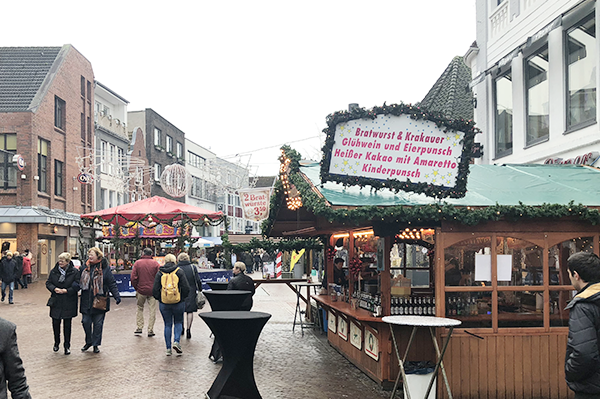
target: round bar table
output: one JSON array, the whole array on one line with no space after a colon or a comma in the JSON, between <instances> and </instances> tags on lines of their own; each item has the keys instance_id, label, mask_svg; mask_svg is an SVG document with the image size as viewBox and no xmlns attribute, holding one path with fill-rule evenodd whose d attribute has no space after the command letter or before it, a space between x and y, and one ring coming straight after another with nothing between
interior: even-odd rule
<instances>
[{"instance_id":1,"label":"round bar table","mask_svg":"<svg viewBox=\"0 0 600 399\"><path fill-rule=\"evenodd\" d=\"M432 388L439 369L441 369L449 399L453 399L443 363L443 358L452 334L454 328L462 323L458 320L431 316L387 316L382 318L382 321L389 324L392 330L392 337L399 364L399 372L390 398L394 398L400 379L402 379L405 389L405 394L407 399L411 399L407 383L404 367L405 362L416 332L419 327L429 328L433 343L437 356L437 361L424 398L427 399ZM404 356L405 357L401 358L395 336L394 326L411 326L413 327ZM449 328L448 335L441 351L440 351L438 343L436 339L434 329L437 327L444 327Z\"/></svg>"},{"instance_id":2,"label":"round bar table","mask_svg":"<svg viewBox=\"0 0 600 399\"><path fill-rule=\"evenodd\" d=\"M211 307L211 311L237 311L244 310L248 311L251 309L242 309L242 303L253 294L249 291L235 290L226 290L224 291L203 291Z\"/></svg>"},{"instance_id":3,"label":"round bar table","mask_svg":"<svg viewBox=\"0 0 600 399\"><path fill-rule=\"evenodd\" d=\"M269 313L244 311L220 311L214 312L201 313L200 317L204 320L214 334L223 354L223 365L207 394L210 399L225 398L256 399L262 398L256 385L253 370L253 359L258 338L264 326L271 317Z\"/></svg>"},{"instance_id":4,"label":"round bar table","mask_svg":"<svg viewBox=\"0 0 600 399\"><path fill-rule=\"evenodd\" d=\"M222 290L226 290L228 285L228 282L223 282L210 281L206 282L213 291Z\"/></svg>"}]
</instances>

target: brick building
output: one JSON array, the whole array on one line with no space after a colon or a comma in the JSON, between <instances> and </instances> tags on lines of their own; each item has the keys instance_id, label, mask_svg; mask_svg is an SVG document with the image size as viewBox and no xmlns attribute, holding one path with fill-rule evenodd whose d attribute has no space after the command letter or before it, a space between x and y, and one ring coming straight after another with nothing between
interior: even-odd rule
<instances>
[{"instance_id":1,"label":"brick building","mask_svg":"<svg viewBox=\"0 0 600 399\"><path fill-rule=\"evenodd\" d=\"M77 177L82 169L75 158L85 159L93 147L93 137L94 75L91 63L70 44L59 47L0 47L0 242L10 241L10 249L21 251L30 247L36 258L33 274L34 278L46 273L55 264L57 255L65 251L76 253L80 237L91 236L90 232L79 232L79 214L93 211L93 185L79 183Z\"/></svg>"}]
</instances>

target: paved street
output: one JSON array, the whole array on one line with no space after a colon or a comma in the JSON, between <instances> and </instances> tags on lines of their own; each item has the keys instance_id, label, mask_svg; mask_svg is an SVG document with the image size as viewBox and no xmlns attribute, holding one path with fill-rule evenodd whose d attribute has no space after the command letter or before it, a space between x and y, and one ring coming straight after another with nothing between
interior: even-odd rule
<instances>
[{"instance_id":1,"label":"paved street","mask_svg":"<svg viewBox=\"0 0 600 399\"><path fill-rule=\"evenodd\" d=\"M220 369L221 364L215 364L207 358L212 342L209 329L199 317L195 316L190 340L182 339L183 356L165 357L162 317L157 311L156 336L151 338L144 335L134 337L136 307L134 298L124 298L120 306L111 305L111 311L107 314L100 354L79 351L85 340L80 317L73 320L72 354L66 357L61 350L57 353L52 352L53 340L51 322L45 305L49 294L42 282L35 282L28 289L15 291L15 304L0 303L0 316L17 324L18 341L32 395L36 399L96 397L127 398L203 398ZM284 284L263 284L256 291L253 310L271 313L272 317L263 330L257 345L254 362L255 376L259 389L264 399L277 398L335 399L342 398L386 398L390 395L352 365L328 344L324 334L310 330L302 337L298 328L292 333L295 302L295 294ZM209 304L201 311L210 311Z\"/></svg>"}]
</instances>

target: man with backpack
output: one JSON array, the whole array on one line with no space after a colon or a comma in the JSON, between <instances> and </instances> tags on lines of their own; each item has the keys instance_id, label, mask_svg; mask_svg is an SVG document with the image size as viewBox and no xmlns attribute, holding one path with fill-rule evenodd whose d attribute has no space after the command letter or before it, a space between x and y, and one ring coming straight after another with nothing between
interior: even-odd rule
<instances>
[{"instance_id":1,"label":"man with backpack","mask_svg":"<svg viewBox=\"0 0 600 399\"><path fill-rule=\"evenodd\" d=\"M165 265L160 267L154 281L153 290L153 295L155 299L159 301L159 309L164 321L164 332L166 347L167 348L166 355L171 357L173 347L179 356L182 352L180 340L183 329L183 323L185 308L185 299L188 295L190 290L184 271L177 267L176 262L176 257L172 254L165 255ZM173 334L173 343L171 343L171 338Z\"/></svg>"}]
</instances>

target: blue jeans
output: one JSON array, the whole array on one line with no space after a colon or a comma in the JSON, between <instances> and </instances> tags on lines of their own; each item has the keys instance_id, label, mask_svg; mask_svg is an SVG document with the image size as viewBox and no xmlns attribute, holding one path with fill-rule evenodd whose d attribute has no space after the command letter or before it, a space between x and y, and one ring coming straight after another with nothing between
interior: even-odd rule
<instances>
[{"instance_id":1,"label":"blue jeans","mask_svg":"<svg viewBox=\"0 0 600 399\"><path fill-rule=\"evenodd\" d=\"M171 341L172 330L174 333L174 342L180 342L180 339L183 328L183 322L185 307L185 302L183 300L177 304L167 304L159 303L159 309L164 321L164 334L166 346L167 349L171 349L172 344ZM173 330L173 322L175 326Z\"/></svg>"},{"instance_id":2,"label":"blue jeans","mask_svg":"<svg viewBox=\"0 0 600 399\"><path fill-rule=\"evenodd\" d=\"M9 283L2 281L1 290L2 288L2 299L6 298L5 297L6 288L8 285L9 289L9 303L12 303L13 301L13 295L14 285L14 281L12 281Z\"/></svg>"},{"instance_id":3,"label":"blue jeans","mask_svg":"<svg viewBox=\"0 0 600 399\"><path fill-rule=\"evenodd\" d=\"M96 313L86 314L84 312L82 315L82 322L85 334L85 341L86 345L96 346L100 346L102 339L103 325L105 316L105 312L100 312Z\"/></svg>"}]
</instances>

